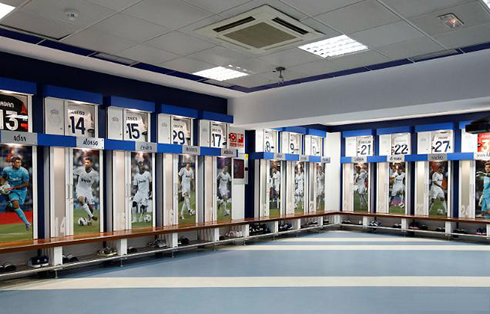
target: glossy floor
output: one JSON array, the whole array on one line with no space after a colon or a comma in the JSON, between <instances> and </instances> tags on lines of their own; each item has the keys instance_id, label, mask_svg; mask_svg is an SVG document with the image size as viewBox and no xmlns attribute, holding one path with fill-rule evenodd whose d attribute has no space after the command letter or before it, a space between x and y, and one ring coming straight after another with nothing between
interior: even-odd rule
<instances>
[{"instance_id":1,"label":"glossy floor","mask_svg":"<svg viewBox=\"0 0 490 314\"><path fill-rule=\"evenodd\" d=\"M42 280L22 280L0 285L0 301L2 313L111 313L354 313L490 313L490 246L486 245L341 231L329 231L324 233L228 247L213 251L208 250L177 254L173 259L168 257L144 260L121 267L96 268L75 273L62 273L60 279Z\"/></svg>"}]
</instances>

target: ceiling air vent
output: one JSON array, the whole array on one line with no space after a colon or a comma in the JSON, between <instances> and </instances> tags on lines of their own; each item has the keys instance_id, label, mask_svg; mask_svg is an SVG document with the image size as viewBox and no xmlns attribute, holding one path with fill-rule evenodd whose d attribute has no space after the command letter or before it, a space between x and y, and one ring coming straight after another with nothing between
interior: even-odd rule
<instances>
[{"instance_id":1,"label":"ceiling air vent","mask_svg":"<svg viewBox=\"0 0 490 314\"><path fill-rule=\"evenodd\" d=\"M317 39L323 35L309 27L267 5L260 7L236 16L208 26L196 30L199 34L213 38L219 42L233 45L254 53L271 52L286 45L297 44Z\"/></svg>"}]
</instances>

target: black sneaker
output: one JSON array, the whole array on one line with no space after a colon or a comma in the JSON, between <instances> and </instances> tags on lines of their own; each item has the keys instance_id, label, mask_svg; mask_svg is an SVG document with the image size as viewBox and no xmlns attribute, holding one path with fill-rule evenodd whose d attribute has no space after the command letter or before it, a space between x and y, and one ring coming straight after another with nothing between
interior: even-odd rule
<instances>
[{"instance_id":1,"label":"black sneaker","mask_svg":"<svg viewBox=\"0 0 490 314\"><path fill-rule=\"evenodd\" d=\"M4 273L5 272L12 272L16 271L16 266L12 264L8 263L4 263L3 266Z\"/></svg>"},{"instance_id":2,"label":"black sneaker","mask_svg":"<svg viewBox=\"0 0 490 314\"><path fill-rule=\"evenodd\" d=\"M392 228L402 229L400 228L402 227L401 224L397 223L393 225Z\"/></svg>"},{"instance_id":3,"label":"black sneaker","mask_svg":"<svg viewBox=\"0 0 490 314\"><path fill-rule=\"evenodd\" d=\"M137 253L137 249L133 247L129 247L128 246L127 251L128 254L132 254Z\"/></svg>"},{"instance_id":4,"label":"black sneaker","mask_svg":"<svg viewBox=\"0 0 490 314\"><path fill-rule=\"evenodd\" d=\"M49 259L48 257L43 255L44 256L40 256L39 258L41 262L41 266L44 267L50 266L49 265Z\"/></svg>"},{"instance_id":5,"label":"black sneaker","mask_svg":"<svg viewBox=\"0 0 490 314\"><path fill-rule=\"evenodd\" d=\"M0 265L0 273L4 273L4 266L2 265Z\"/></svg>"},{"instance_id":6,"label":"black sneaker","mask_svg":"<svg viewBox=\"0 0 490 314\"><path fill-rule=\"evenodd\" d=\"M437 232L445 232L445 228L443 227L438 227L434 230Z\"/></svg>"},{"instance_id":7,"label":"black sneaker","mask_svg":"<svg viewBox=\"0 0 490 314\"><path fill-rule=\"evenodd\" d=\"M41 266L41 261L40 257L33 257L28 260L28 264L27 265L32 268L40 268Z\"/></svg>"},{"instance_id":8,"label":"black sneaker","mask_svg":"<svg viewBox=\"0 0 490 314\"><path fill-rule=\"evenodd\" d=\"M179 240L178 238L180 244L178 245L189 245L190 242L189 239L183 236L181 236L180 238L179 236Z\"/></svg>"}]
</instances>

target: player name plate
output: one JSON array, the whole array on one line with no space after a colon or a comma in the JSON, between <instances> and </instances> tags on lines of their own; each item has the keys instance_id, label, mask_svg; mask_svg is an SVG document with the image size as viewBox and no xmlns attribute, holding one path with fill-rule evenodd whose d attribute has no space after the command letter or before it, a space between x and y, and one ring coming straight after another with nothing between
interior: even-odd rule
<instances>
[{"instance_id":1,"label":"player name plate","mask_svg":"<svg viewBox=\"0 0 490 314\"><path fill-rule=\"evenodd\" d=\"M305 155L300 155L299 157L299 161L303 161L308 162L309 160L309 156Z\"/></svg>"},{"instance_id":2,"label":"player name plate","mask_svg":"<svg viewBox=\"0 0 490 314\"><path fill-rule=\"evenodd\" d=\"M352 157L352 162L355 163L363 163L367 162L367 156L358 156L356 157Z\"/></svg>"},{"instance_id":3,"label":"player name plate","mask_svg":"<svg viewBox=\"0 0 490 314\"><path fill-rule=\"evenodd\" d=\"M331 163L331 158L329 157L322 157L321 160L322 163Z\"/></svg>"},{"instance_id":4,"label":"player name plate","mask_svg":"<svg viewBox=\"0 0 490 314\"><path fill-rule=\"evenodd\" d=\"M474 159L477 160L490 160L490 152L477 152L479 153L474 153Z\"/></svg>"},{"instance_id":5,"label":"player name plate","mask_svg":"<svg viewBox=\"0 0 490 314\"><path fill-rule=\"evenodd\" d=\"M10 144L36 145L37 145L38 141L36 133L21 132L5 131L1 131L0 135L1 141L1 143Z\"/></svg>"},{"instance_id":6,"label":"player name plate","mask_svg":"<svg viewBox=\"0 0 490 314\"><path fill-rule=\"evenodd\" d=\"M404 162L405 160L405 156L403 155L391 155L387 156L387 161L390 162Z\"/></svg>"},{"instance_id":7,"label":"player name plate","mask_svg":"<svg viewBox=\"0 0 490 314\"><path fill-rule=\"evenodd\" d=\"M428 157L428 161L447 161L447 154L429 154Z\"/></svg>"},{"instance_id":8,"label":"player name plate","mask_svg":"<svg viewBox=\"0 0 490 314\"><path fill-rule=\"evenodd\" d=\"M235 149L221 149L221 156L230 157L236 157L237 154Z\"/></svg>"},{"instance_id":9,"label":"player name plate","mask_svg":"<svg viewBox=\"0 0 490 314\"><path fill-rule=\"evenodd\" d=\"M135 145L135 149L136 151L149 152L149 153L156 152L157 150L157 145L156 143L140 142L136 142Z\"/></svg>"},{"instance_id":10,"label":"player name plate","mask_svg":"<svg viewBox=\"0 0 490 314\"><path fill-rule=\"evenodd\" d=\"M283 153L275 153L274 155L274 159L279 160L285 160L285 154Z\"/></svg>"},{"instance_id":11,"label":"player name plate","mask_svg":"<svg viewBox=\"0 0 490 314\"><path fill-rule=\"evenodd\" d=\"M102 138L79 137L78 137L76 139L76 147L81 148L101 149L104 149L104 139Z\"/></svg>"},{"instance_id":12,"label":"player name plate","mask_svg":"<svg viewBox=\"0 0 490 314\"><path fill-rule=\"evenodd\" d=\"M185 154L196 155L200 155L200 147L192 146L187 146L185 144L182 148L182 153Z\"/></svg>"}]
</instances>

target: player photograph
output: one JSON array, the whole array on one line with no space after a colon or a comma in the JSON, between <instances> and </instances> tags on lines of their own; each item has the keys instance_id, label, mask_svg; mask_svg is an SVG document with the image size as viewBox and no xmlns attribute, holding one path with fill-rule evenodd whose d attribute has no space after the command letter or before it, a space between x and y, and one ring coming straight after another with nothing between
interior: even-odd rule
<instances>
[{"instance_id":1,"label":"player photograph","mask_svg":"<svg viewBox=\"0 0 490 314\"><path fill-rule=\"evenodd\" d=\"M179 180L178 191L179 198L178 203L178 212L179 218L178 223L181 224L196 223L196 157L191 155L179 155L178 166L178 176Z\"/></svg>"},{"instance_id":2,"label":"player photograph","mask_svg":"<svg viewBox=\"0 0 490 314\"><path fill-rule=\"evenodd\" d=\"M355 170L354 173L354 212L369 212L369 185L368 187L369 181L369 168L367 163L359 163L354 165Z\"/></svg>"},{"instance_id":3,"label":"player photograph","mask_svg":"<svg viewBox=\"0 0 490 314\"><path fill-rule=\"evenodd\" d=\"M153 181L152 170L152 155L148 153L131 153L131 179L132 183L131 204L131 217L132 229L139 228L147 228L153 226L153 210L152 185Z\"/></svg>"},{"instance_id":4,"label":"player photograph","mask_svg":"<svg viewBox=\"0 0 490 314\"><path fill-rule=\"evenodd\" d=\"M294 185L295 189L294 194L295 192L294 205L294 209L295 213L304 213L304 191L305 181L304 162L296 162L295 167Z\"/></svg>"},{"instance_id":5,"label":"player photograph","mask_svg":"<svg viewBox=\"0 0 490 314\"><path fill-rule=\"evenodd\" d=\"M448 162L429 162L429 179L430 183L429 198L429 216L447 217L448 213L448 200L447 196L448 178Z\"/></svg>"},{"instance_id":6,"label":"player photograph","mask_svg":"<svg viewBox=\"0 0 490 314\"><path fill-rule=\"evenodd\" d=\"M91 150L73 149L73 171L74 205L73 209L74 231L75 235L100 232L100 163L98 150Z\"/></svg>"},{"instance_id":7,"label":"player photograph","mask_svg":"<svg viewBox=\"0 0 490 314\"><path fill-rule=\"evenodd\" d=\"M325 165L324 163L320 163L316 165L316 176L315 180L316 202L316 211L324 211L325 209Z\"/></svg>"},{"instance_id":8,"label":"player photograph","mask_svg":"<svg viewBox=\"0 0 490 314\"><path fill-rule=\"evenodd\" d=\"M0 151L0 231L0 242L7 242L25 240L29 240L33 238L32 226L33 222L32 159L32 147L13 147L1 146Z\"/></svg>"},{"instance_id":9,"label":"player photograph","mask_svg":"<svg viewBox=\"0 0 490 314\"><path fill-rule=\"evenodd\" d=\"M281 161L271 161L270 167L269 180L269 217L280 217L281 199Z\"/></svg>"},{"instance_id":10,"label":"player photograph","mask_svg":"<svg viewBox=\"0 0 490 314\"><path fill-rule=\"evenodd\" d=\"M232 178L231 174L232 158L224 158L218 157L217 160L217 221L224 221L231 220L232 216Z\"/></svg>"},{"instance_id":11,"label":"player photograph","mask_svg":"<svg viewBox=\"0 0 490 314\"><path fill-rule=\"evenodd\" d=\"M406 170L405 163L389 163L390 170L389 185L389 214L405 214L405 206L406 184Z\"/></svg>"},{"instance_id":12,"label":"player photograph","mask_svg":"<svg viewBox=\"0 0 490 314\"><path fill-rule=\"evenodd\" d=\"M28 99L25 95L9 94L4 94L0 93L0 129L2 130L22 132L28 132Z\"/></svg>"},{"instance_id":13,"label":"player photograph","mask_svg":"<svg viewBox=\"0 0 490 314\"><path fill-rule=\"evenodd\" d=\"M490 219L490 160L475 160L476 165L475 196L475 207L476 211L475 216L477 218L486 219Z\"/></svg>"}]
</instances>

